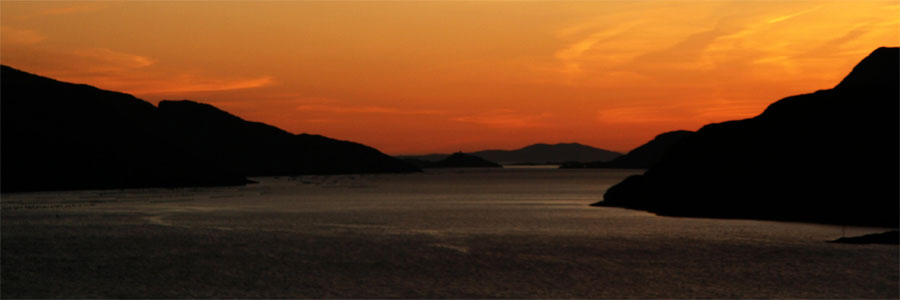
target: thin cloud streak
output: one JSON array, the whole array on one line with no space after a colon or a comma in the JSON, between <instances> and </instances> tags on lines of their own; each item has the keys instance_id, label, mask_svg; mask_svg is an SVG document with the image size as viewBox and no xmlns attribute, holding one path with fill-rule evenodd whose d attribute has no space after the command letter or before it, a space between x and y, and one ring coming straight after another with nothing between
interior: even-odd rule
<instances>
[{"instance_id":1,"label":"thin cloud streak","mask_svg":"<svg viewBox=\"0 0 900 300\"><path fill-rule=\"evenodd\" d=\"M144 56L120 52L105 48L93 48L89 49L79 49L72 51L72 54L83 60L95 61L101 68L118 70L123 69L143 68L154 64L155 60Z\"/></svg>"},{"instance_id":2,"label":"thin cloud streak","mask_svg":"<svg viewBox=\"0 0 900 300\"><path fill-rule=\"evenodd\" d=\"M133 91L136 93L147 94L180 93L224 91L257 88L271 85L276 82L272 76L263 76L255 78L239 79L225 79L201 78L195 75L184 74L179 77L182 79L173 81L167 80L163 81L159 81L157 87L144 90Z\"/></svg>"},{"instance_id":3,"label":"thin cloud streak","mask_svg":"<svg viewBox=\"0 0 900 300\"><path fill-rule=\"evenodd\" d=\"M507 110L495 110L494 113L481 115L467 116L463 116L452 118L451 120L464 123L468 123L481 125L495 128L518 129L525 128L546 127L551 125L543 121L552 116L550 113L530 114L522 114Z\"/></svg>"},{"instance_id":4,"label":"thin cloud streak","mask_svg":"<svg viewBox=\"0 0 900 300\"><path fill-rule=\"evenodd\" d=\"M5 46L10 47L8 46L30 45L38 43L46 39L45 36L35 31L26 29L19 29L7 26L0 26L0 41Z\"/></svg>"},{"instance_id":5,"label":"thin cloud streak","mask_svg":"<svg viewBox=\"0 0 900 300\"><path fill-rule=\"evenodd\" d=\"M22 62L24 65L12 65L27 71L34 69L43 69L42 74L61 80L77 83L90 83L101 88L139 95L150 95L205 92L225 91L256 88L276 84L275 77L267 75L245 78L224 78L216 76L206 76L189 72L168 72L155 68L157 60L147 56L119 51L107 48L81 48L69 50L45 49L33 44L4 44L4 60L11 59ZM41 57L41 60L32 60L36 56ZM4 31L10 30L4 27Z\"/></svg>"},{"instance_id":6,"label":"thin cloud streak","mask_svg":"<svg viewBox=\"0 0 900 300\"><path fill-rule=\"evenodd\" d=\"M374 114L386 114L409 115L434 115L445 114L445 111L437 110L402 109L393 107L373 106L360 106L316 105L302 105L294 107L296 110L301 111L326 112L337 113L351 113Z\"/></svg>"},{"instance_id":7,"label":"thin cloud streak","mask_svg":"<svg viewBox=\"0 0 900 300\"><path fill-rule=\"evenodd\" d=\"M99 10L108 6L104 3L96 2L86 3L62 7L44 9L33 13L16 16L12 18L17 21L22 21L37 18L53 16L68 15Z\"/></svg>"},{"instance_id":8,"label":"thin cloud streak","mask_svg":"<svg viewBox=\"0 0 900 300\"><path fill-rule=\"evenodd\" d=\"M818 6L810 9L804 10L791 14L775 18L768 21L769 24L772 24L784 21L813 11L818 9L822 6Z\"/></svg>"}]
</instances>

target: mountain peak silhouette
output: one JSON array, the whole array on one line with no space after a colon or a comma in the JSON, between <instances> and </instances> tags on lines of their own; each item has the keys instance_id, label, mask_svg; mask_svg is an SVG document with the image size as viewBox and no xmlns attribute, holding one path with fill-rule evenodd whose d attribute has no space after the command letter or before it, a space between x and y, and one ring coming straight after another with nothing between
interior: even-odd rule
<instances>
[{"instance_id":1,"label":"mountain peak silhouette","mask_svg":"<svg viewBox=\"0 0 900 300\"><path fill-rule=\"evenodd\" d=\"M853 68L853 70L833 89L891 88L894 83L900 82L900 73L897 66L900 65L900 58L897 53L897 48L880 47L871 53Z\"/></svg>"}]
</instances>

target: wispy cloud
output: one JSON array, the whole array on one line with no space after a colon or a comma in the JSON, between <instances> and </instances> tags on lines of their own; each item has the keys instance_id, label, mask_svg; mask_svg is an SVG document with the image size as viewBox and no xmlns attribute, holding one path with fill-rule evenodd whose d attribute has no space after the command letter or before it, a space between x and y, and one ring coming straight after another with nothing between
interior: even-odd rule
<instances>
[{"instance_id":1,"label":"wispy cloud","mask_svg":"<svg viewBox=\"0 0 900 300\"><path fill-rule=\"evenodd\" d=\"M19 21L42 17L53 16L66 15L86 12L95 11L107 7L107 3L97 2L92 2L88 3L80 3L67 6L50 8L24 15L14 16L13 19Z\"/></svg>"},{"instance_id":2,"label":"wispy cloud","mask_svg":"<svg viewBox=\"0 0 900 300\"><path fill-rule=\"evenodd\" d=\"M256 88L275 84L275 79L269 75L236 77L232 76L212 76L190 71L165 72L155 67L158 61L148 56L105 48L81 48L68 50L43 48L36 42L44 39L28 31L12 30L3 26L3 60L17 61L15 67L66 81L90 84L103 88L141 95L175 94L197 92L210 92ZM20 41L18 43L7 43L10 38Z\"/></svg>"},{"instance_id":3,"label":"wispy cloud","mask_svg":"<svg viewBox=\"0 0 900 300\"><path fill-rule=\"evenodd\" d=\"M116 51L106 48L91 48L89 49L78 49L73 51L72 54L82 61L89 61L99 68L106 70L116 70L148 67L156 62L149 57Z\"/></svg>"},{"instance_id":4,"label":"wispy cloud","mask_svg":"<svg viewBox=\"0 0 900 300\"><path fill-rule=\"evenodd\" d=\"M19 29L7 26L0 26L0 42L5 46L10 46L29 45L39 43L47 38L43 35L33 30Z\"/></svg>"},{"instance_id":5,"label":"wispy cloud","mask_svg":"<svg viewBox=\"0 0 900 300\"><path fill-rule=\"evenodd\" d=\"M875 16L870 12L846 11L847 9L864 10L876 9L873 5L855 6L832 2L787 2L777 5L713 1L686 5L647 1L633 3L616 10L599 12L595 18L575 22L558 30L555 35L560 45L552 54L553 67L548 67L546 62L537 63L535 70L554 73L547 76L563 84L585 86L653 83L691 85L712 81L730 80L737 82L765 80L774 74L792 74L812 69L824 69L824 65L860 55L858 48L868 51L882 44L896 44L897 19L888 17L896 14L897 5L883 5L884 17ZM627 71L633 75L624 79L612 73ZM882 39L881 44L871 41ZM839 74L822 74L831 77ZM830 21L822 24L822 18ZM809 76L820 76L806 72Z\"/></svg>"},{"instance_id":6,"label":"wispy cloud","mask_svg":"<svg viewBox=\"0 0 900 300\"><path fill-rule=\"evenodd\" d=\"M649 104L613 107L601 109L596 112L596 120L601 123L608 124L617 124L632 125L692 123L701 124L731 120L749 118L759 114L765 108L765 104L750 100L734 100L710 98L708 99L695 99L695 102L687 103L679 103Z\"/></svg>"},{"instance_id":7,"label":"wispy cloud","mask_svg":"<svg viewBox=\"0 0 900 300\"><path fill-rule=\"evenodd\" d=\"M0 27L0 40L3 63L28 71L70 82L90 84L101 88L131 93L140 96L225 91L256 88L276 84L274 76L260 74L234 75L224 73L212 74L194 66L180 66L160 65L158 59L142 53L139 46L128 50L99 43L95 47L72 46L68 43L53 43L63 39L52 35L56 31L48 30L45 34L28 28L27 24L38 22L40 18L86 13L109 7L109 3L90 2L70 4L66 3L17 15L4 16L5 23ZM19 24L11 27L8 23Z\"/></svg>"},{"instance_id":8,"label":"wispy cloud","mask_svg":"<svg viewBox=\"0 0 900 300\"><path fill-rule=\"evenodd\" d=\"M662 123L683 121L683 117L678 114L674 108L655 105L653 106L634 106L607 108L597 111L596 116L597 121L604 123L619 124L657 123Z\"/></svg>"},{"instance_id":9,"label":"wispy cloud","mask_svg":"<svg viewBox=\"0 0 900 300\"><path fill-rule=\"evenodd\" d=\"M301 121L308 123L314 123L312 124L321 123L333 123L337 122L337 120L329 119L306 119Z\"/></svg>"},{"instance_id":10,"label":"wispy cloud","mask_svg":"<svg viewBox=\"0 0 900 300\"><path fill-rule=\"evenodd\" d=\"M360 106L332 105L312 104L310 105L300 105L295 107L296 110L301 111L329 112L334 113L350 113L373 114L386 114L409 115L434 115L445 114L446 112L439 110L407 109L403 109L394 107L374 106Z\"/></svg>"},{"instance_id":11,"label":"wispy cloud","mask_svg":"<svg viewBox=\"0 0 900 300\"><path fill-rule=\"evenodd\" d=\"M767 22L768 24L772 24L780 22L808 13L816 10L820 8L822 6L817 6L812 8L804 10L794 13L777 17L769 20Z\"/></svg>"},{"instance_id":12,"label":"wispy cloud","mask_svg":"<svg viewBox=\"0 0 900 300\"><path fill-rule=\"evenodd\" d=\"M608 27L598 31L594 31L585 37L580 38L573 42L569 42L563 47L554 53L554 56L563 66L561 70L564 73L578 73L583 71L582 65L587 60L591 60L588 54L588 52L610 40L614 39L638 26L645 21L642 20L636 20ZM614 49L609 49L605 47L599 50L603 52L603 58L606 60L619 60L633 56L633 54ZM597 26L596 24L590 22L575 25L571 27L562 29L557 36L568 37L576 32L585 30Z\"/></svg>"},{"instance_id":13,"label":"wispy cloud","mask_svg":"<svg viewBox=\"0 0 900 300\"><path fill-rule=\"evenodd\" d=\"M143 90L138 90L134 93L151 94L162 94L200 92L227 91L233 90L257 88L271 85L275 82L274 78L270 76L230 79L205 77L189 74L182 74L171 79L157 81L155 85Z\"/></svg>"},{"instance_id":14,"label":"wispy cloud","mask_svg":"<svg viewBox=\"0 0 900 300\"><path fill-rule=\"evenodd\" d=\"M511 110L501 109L485 114L466 116L461 116L450 119L459 122L477 124L497 128L524 128L545 127L551 125L545 120L553 115L548 113L530 114L519 113Z\"/></svg>"},{"instance_id":15,"label":"wispy cloud","mask_svg":"<svg viewBox=\"0 0 900 300\"><path fill-rule=\"evenodd\" d=\"M100 74L112 75L114 73L139 70L155 64L155 60L146 56L118 51L107 48L80 48L68 50L48 47L42 43L20 44L10 44L6 43L8 36L4 33L3 58L7 61L14 61L18 67L34 69L48 75L81 77L79 76L92 76Z\"/></svg>"}]
</instances>

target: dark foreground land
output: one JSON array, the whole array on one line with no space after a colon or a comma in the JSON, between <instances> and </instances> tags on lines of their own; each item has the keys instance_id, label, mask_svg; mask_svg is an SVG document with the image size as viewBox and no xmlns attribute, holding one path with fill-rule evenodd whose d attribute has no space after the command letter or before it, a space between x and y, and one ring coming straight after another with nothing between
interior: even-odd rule
<instances>
[{"instance_id":1,"label":"dark foreground land","mask_svg":"<svg viewBox=\"0 0 900 300\"><path fill-rule=\"evenodd\" d=\"M855 66L851 72L833 88L785 98L771 104L764 112L754 118L710 124L682 138L642 175L630 177L608 190L597 205L637 209L671 216L758 219L866 226L881 226L897 228L900 223L900 154L900 114L900 48L882 48L877 49Z\"/></svg>"},{"instance_id":2,"label":"dark foreground land","mask_svg":"<svg viewBox=\"0 0 900 300\"><path fill-rule=\"evenodd\" d=\"M897 245L851 245L826 242L840 237L841 227L796 223L659 217L648 213L616 208L587 207L605 188L638 171L590 170L495 170L468 171L446 170L406 175L255 178L261 184L238 187L3 194L2 220L2 298L500 298L900 298ZM847 228L847 236L884 231L876 228Z\"/></svg>"},{"instance_id":3,"label":"dark foreground land","mask_svg":"<svg viewBox=\"0 0 900 300\"><path fill-rule=\"evenodd\" d=\"M210 105L186 100L176 101L162 100L157 107L148 102L127 94L99 89L91 86L62 82L14 69L5 65L0 67L0 102L3 108L0 114L0 132L2 136L0 164L0 192L164 187L221 186L249 184L245 176L275 176L313 174L393 173L418 172L418 168L408 165L365 145L308 134L294 134L263 123L247 121Z\"/></svg>"}]
</instances>

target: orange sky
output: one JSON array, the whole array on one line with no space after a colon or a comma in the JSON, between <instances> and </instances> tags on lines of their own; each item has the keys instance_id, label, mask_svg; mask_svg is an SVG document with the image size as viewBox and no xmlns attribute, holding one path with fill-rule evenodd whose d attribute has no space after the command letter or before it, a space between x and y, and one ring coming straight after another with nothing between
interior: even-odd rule
<instances>
[{"instance_id":1,"label":"orange sky","mask_svg":"<svg viewBox=\"0 0 900 300\"><path fill-rule=\"evenodd\" d=\"M210 103L246 119L265 122L295 133L313 133L364 143L393 155L517 148L534 143L578 142L624 153L664 131L680 129L696 130L703 124L753 116L781 97L833 87L863 57L879 46L900 46L900 1L714 1L480 2L303 2L297 1L229 2L0 2L0 63L53 78L129 93L154 103L164 99L189 99Z\"/></svg>"}]
</instances>

